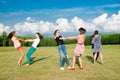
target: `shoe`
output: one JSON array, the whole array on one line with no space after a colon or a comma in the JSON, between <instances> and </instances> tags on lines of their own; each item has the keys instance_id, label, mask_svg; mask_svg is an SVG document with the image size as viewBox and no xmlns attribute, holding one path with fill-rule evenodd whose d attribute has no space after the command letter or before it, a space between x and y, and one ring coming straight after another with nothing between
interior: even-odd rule
<instances>
[{"instance_id":1,"label":"shoe","mask_svg":"<svg viewBox=\"0 0 120 80\"><path fill-rule=\"evenodd\" d=\"M30 64L26 64L25 66L30 66Z\"/></svg>"},{"instance_id":2,"label":"shoe","mask_svg":"<svg viewBox=\"0 0 120 80\"><path fill-rule=\"evenodd\" d=\"M75 68L69 68L69 70L75 70Z\"/></svg>"},{"instance_id":3,"label":"shoe","mask_svg":"<svg viewBox=\"0 0 120 80\"><path fill-rule=\"evenodd\" d=\"M60 67L60 70L64 70L64 68L62 67Z\"/></svg>"},{"instance_id":4,"label":"shoe","mask_svg":"<svg viewBox=\"0 0 120 80\"><path fill-rule=\"evenodd\" d=\"M68 66L68 70L69 69L72 67Z\"/></svg>"},{"instance_id":5,"label":"shoe","mask_svg":"<svg viewBox=\"0 0 120 80\"><path fill-rule=\"evenodd\" d=\"M80 68L80 70L83 70L83 68Z\"/></svg>"}]
</instances>

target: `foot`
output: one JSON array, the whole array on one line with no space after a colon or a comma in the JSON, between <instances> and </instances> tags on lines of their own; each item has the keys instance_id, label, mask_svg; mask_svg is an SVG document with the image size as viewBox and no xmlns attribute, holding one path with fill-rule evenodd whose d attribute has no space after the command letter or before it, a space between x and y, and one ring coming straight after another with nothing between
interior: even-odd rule
<instances>
[{"instance_id":1,"label":"foot","mask_svg":"<svg viewBox=\"0 0 120 80\"><path fill-rule=\"evenodd\" d=\"M69 70L75 70L75 68L69 68Z\"/></svg>"},{"instance_id":2,"label":"foot","mask_svg":"<svg viewBox=\"0 0 120 80\"><path fill-rule=\"evenodd\" d=\"M30 66L30 64L26 64L26 66Z\"/></svg>"},{"instance_id":3,"label":"foot","mask_svg":"<svg viewBox=\"0 0 120 80\"><path fill-rule=\"evenodd\" d=\"M19 61L18 64L20 66L22 66L22 61Z\"/></svg>"},{"instance_id":4,"label":"foot","mask_svg":"<svg viewBox=\"0 0 120 80\"><path fill-rule=\"evenodd\" d=\"M105 62L101 61L102 64Z\"/></svg>"},{"instance_id":5,"label":"foot","mask_svg":"<svg viewBox=\"0 0 120 80\"><path fill-rule=\"evenodd\" d=\"M69 69L72 67L68 66L68 70Z\"/></svg>"},{"instance_id":6,"label":"foot","mask_svg":"<svg viewBox=\"0 0 120 80\"><path fill-rule=\"evenodd\" d=\"M64 70L64 68L62 67L60 67L60 70Z\"/></svg>"},{"instance_id":7,"label":"foot","mask_svg":"<svg viewBox=\"0 0 120 80\"><path fill-rule=\"evenodd\" d=\"M80 68L80 70L83 70L83 68Z\"/></svg>"},{"instance_id":8,"label":"foot","mask_svg":"<svg viewBox=\"0 0 120 80\"><path fill-rule=\"evenodd\" d=\"M94 61L93 64L96 64L98 62Z\"/></svg>"}]
</instances>

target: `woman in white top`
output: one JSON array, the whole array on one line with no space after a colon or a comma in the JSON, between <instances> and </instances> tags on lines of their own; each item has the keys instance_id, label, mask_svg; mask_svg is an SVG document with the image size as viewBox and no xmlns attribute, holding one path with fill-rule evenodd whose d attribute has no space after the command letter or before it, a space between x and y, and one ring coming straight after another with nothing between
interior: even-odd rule
<instances>
[{"instance_id":1,"label":"woman in white top","mask_svg":"<svg viewBox=\"0 0 120 80\"><path fill-rule=\"evenodd\" d=\"M28 39L24 41L29 42L33 42L32 46L31 47L27 53L26 55L27 59L27 65L26 63L27 66L30 65L31 58L31 54L32 55L35 50L36 52L36 49L40 41L43 37L40 33L36 33L36 39Z\"/></svg>"}]
</instances>

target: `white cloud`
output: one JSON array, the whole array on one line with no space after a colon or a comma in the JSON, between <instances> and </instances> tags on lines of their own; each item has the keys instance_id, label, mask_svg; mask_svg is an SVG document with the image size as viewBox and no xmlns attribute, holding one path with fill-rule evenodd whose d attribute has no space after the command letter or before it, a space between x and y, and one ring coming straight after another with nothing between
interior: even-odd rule
<instances>
[{"instance_id":1,"label":"white cloud","mask_svg":"<svg viewBox=\"0 0 120 80\"><path fill-rule=\"evenodd\" d=\"M93 18L93 23L98 24L104 23L106 21L107 15L105 12L104 14L103 14L100 16L94 19Z\"/></svg>"},{"instance_id":2,"label":"white cloud","mask_svg":"<svg viewBox=\"0 0 120 80\"><path fill-rule=\"evenodd\" d=\"M57 23L56 28L57 28L61 30L63 32L71 32L73 30L69 23L67 19L63 18L59 18L58 20L57 18L56 25Z\"/></svg>"},{"instance_id":3,"label":"white cloud","mask_svg":"<svg viewBox=\"0 0 120 80\"><path fill-rule=\"evenodd\" d=\"M31 20L31 17L27 17L26 19L27 21Z\"/></svg>"},{"instance_id":4,"label":"white cloud","mask_svg":"<svg viewBox=\"0 0 120 80\"><path fill-rule=\"evenodd\" d=\"M84 27L85 25L84 21L76 16L71 20L71 27L72 25L74 29L79 29L80 27Z\"/></svg>"},{"instance_id":5,"label":"white cloud","mask_svg":"<svg viewBox=\"0 0 120 80\"><path fill-rule=\"evenodd\" d=\"M9 27L11 26L4 26L1 22L0 24L0 34L4 31L8 32L8 34L11 30L12 31L14 30Z\"/></svg>"},{"instance_id":6,"label":"white cloud","mask_svg":"<svg viewBox=\"0 0 120 80\"><path fill-rule=\"evenodd\" d=\"M111 8L120 7L120 4L112 4L108 5L105 5L100 7L107 8L105 7Z\"/></svg>"},{"instance_id":7,"label":"white cloud","mask_svg":"<svg viewBox=\"0 0 120 80\"><path fill-rule=\"evenodd\" d=\"M33 34L37 32L46 33L47 33L51 32L54 26L53 23L49 22L39 21L30 22L32 21L25 21L27 22L22 22L15 24L14 28L18 33L23 35L24 34Z\"/></svg>"},{"instance_id":8,"label":"white cloud","mask_svg":"<svg viewBox=\"0 0 120 80\"><path fill-rule=\"evenodd\" d=\"M107 13L103 13L103 14L91 20L87 21L84 20L76 16L74 17L70 20L69 20L66 18L58 18L54 23L52 22L40 20L39 22L39 20L35 20L30 17L27 17L25 22L19 22L15 24L13 29L9 26L4 26L1 22L0 25L0 33L2 33L2 31L6 31L9 32L13 30L14 30L18 33L20 34L18 35L34 34L34 33L39 32L43 34L44 32L44 34L47 33L53 33L55 29L60 29L61 32L76 32L80 27L84 27L87 31L88 32L93 32L94 30L98 30L102 33L103 32L111 32L120 33L120 12L119 10L118 14L114 14L111 16L109 18Z\"/></svg>"},{"instance_id":9,"label":"white cloud","mask_svg":"<svg viewBox=\"0 0 120 80\"><path fill-rule=\"evenodd\" d=\"M105 24L104 22L104 25L103 30L107 32L116 32L120 33L120 10L118 14L119 15L114 14L109 18L107 20Z\"/></svg>"}]
</instances>

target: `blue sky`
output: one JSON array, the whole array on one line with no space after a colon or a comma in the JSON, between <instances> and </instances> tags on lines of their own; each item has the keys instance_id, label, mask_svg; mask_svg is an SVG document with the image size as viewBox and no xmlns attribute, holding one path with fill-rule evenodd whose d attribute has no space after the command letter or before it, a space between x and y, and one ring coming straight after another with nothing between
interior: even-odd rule
<instances>
[{"instance_id":1,"label":"blue sky","mask_svg":"<svg viewBox=\"0 0 120 80\"><path fill-rule=\"evenodd\" d=\"M47 21L54 24L55 25L57 20L63 18L68 19L66 20L70 21L76 17L85 21L89 21L88 22L95 19L96 18L104 14L107 14L107 17L111 17L114 14L118 15L120 8L120 0L86 0L0 0L0 23L4 25L3 27L4 29L7 25L8 26L14 30L16 28L14 28L17 23L21 23L26 22L26 19L28 19L32 21L35 21L35 24L38 21L42 21L47 22ZM64 33L64 30L63 31Z\"/></svg>"}]
</instances>

